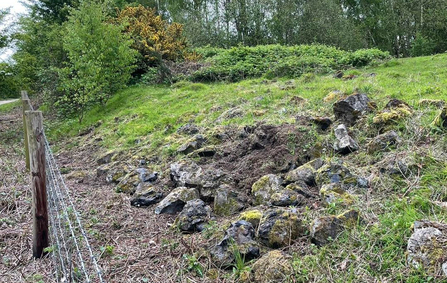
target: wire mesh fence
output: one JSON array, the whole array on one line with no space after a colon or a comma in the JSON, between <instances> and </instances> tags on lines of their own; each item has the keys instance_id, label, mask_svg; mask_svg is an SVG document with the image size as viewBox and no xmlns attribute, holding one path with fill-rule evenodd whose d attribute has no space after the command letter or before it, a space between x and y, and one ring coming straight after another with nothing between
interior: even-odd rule
<instances>
[{"instance_id":1,"label":"wire mesh fence","mask_svg":"<svg viewBox=\"0 0 447 283\"><path fill-rule=\"evenodd\" d=\"M80 214L75 205L75 202L65 182L46 136L43 131L43 136L45 148L45 173L46 189L48 208L49 230L50 246L43 251L49 253L53 260L54 274L56 281L61 283L70 282L101 283L105 282L102 272L93 249L89 242L89 238L83 227ZM29 104L29 109L33 110L32 104Z\"/></svg>"},{"instance_id":2,"label":"wire mesh fence","mask_svg":"<svg viewBox=\"0 0 447 283\"><path fill-rule=\"evenodd\" d=\"M50 237L52 245L49 248L52 254L55 268L55 274L59 282L104 282L102 273L85 231L82 225L81 217L75 206L73 199L56 162L46 136L44 134L45 144L47 193L50 228Z\"/></svg>"}]
</instances>

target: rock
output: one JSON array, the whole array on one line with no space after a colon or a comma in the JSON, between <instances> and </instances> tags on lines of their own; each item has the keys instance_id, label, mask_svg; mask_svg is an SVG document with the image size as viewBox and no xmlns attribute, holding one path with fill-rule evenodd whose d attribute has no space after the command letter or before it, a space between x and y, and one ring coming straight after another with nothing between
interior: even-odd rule
<instances>
[{"instance_id":1,"label":"rock","mask_svg":"<svg viewBox=\"0 0 447 283\"><path fill-rule=\"evenodd\" d=\"M328 129L332 124L333 123L331 119L327 117L313 117L311 120L312 122L318 126L320 130L324 131Z\"/></svg>"},{"instance_id":2,"label":"rock","mask_svg":"<svg viewBox=\"0 0 447 283\"><path fill-rule=\"evenodd\" d=\"M352 174L348 167L339 162L339 163L332 162L322 166L321 168L317 170L315 179L317 184L320 188L325 184L340 184L343 190L347 191L347 190L355 188L367 188L369 184L364 178L359 177Z\"/></svg>"},{"instance_id":3,"label":"rock","mask_svg":"<svg viewBox=\"0 0 447 283\"><path fill-rule=\"evenodd\" d=\"M269 204L272 195L279 192L283 191L284 187L282 185L283 181L280 178L273 174L270 174L262 177L252 185L252 193L255 199L255 205L262 204Z\"/></svg>"},{"instance_id":4,"label":"rock","mask_svg":"<svg viewBox=\"0 0 447 283\"><path fill-rule=\"evenodd\" d=\"M180 213L176 220L176 224L181 231L188 232L194 232L198 231L199 232L203 230L206 223L210 220L211 216L211 208L207 205L200 199L194 199L196 200L191 200L187 202L183 209Z\"/></svg>"},{"instance_id":5,"label":"rock","mask_svg":"<svg viewBox=\"0 0 447 283\"><path fill-rule=\"evenodd\" d=\"M201 135L196 135L193 140L186 143L180 146L177 150L178 153L184 154L188 154L196 150L201 148L206 141L204 137Z\"/></svg>"},{"instance_id":6,"label":"rock","mask_svg":"<svg viewBox=\"0 0 447 283\"><path fill-rule=\"evenodd\" d=\"M152 205L157 203L161 201L163 197L163 193L159 191L155 188L153 186L140 183L138 186L136 191L131 200L131 205L133 206L140 207L144 207Z\"/></svg>"},{"instance_id":7,"label":"rock","mask_svg":"<svg viewBox=\"0 0 447 283\"><path fill-rule=\"evenodd\" d=\"M96 173L97 177L102 178L104 178L107 183L119 183L123 177L124 177L129 173L129 169L118 162L111 162L113 163L104 164L100 166L96 169Z\"/></svg>"},{"instance_id":8,"label":"rock","mask_svg":"<svg viewBox=\"0 0 447 283\"><path fill-rule=\"evenodd\" d=\"M197 189L193 188L180 187L175 189L163 199L155 209L155 213L158 214L166 213L169 214L174 214L181 211L184 207L187 202L191 200L198 199L199 195Z\"/></svg>"},{"instance_id":9,"label":"rock","mask_svg":"<svg viewBox=\"0 0 447 283\"><path fill-rule=\"evenodd\" d=\"M213 157L216 153L217 152L216 147L212 146L210 146L196 150L194 154L197 154L197 156L202 157Z\"/></svg>"},{"instance_id":10,"label":"rock","mask_svg":"<svg viewBox=\"0 0 447 283\"><path fill-rule=\"evenodd\" d=\"M148 182L152 183L156 181L158 177L158 172L150 172L148 169L144 168L137 168L136 171L139 175L140 180L143 182Z\"/></svg>"},{"instance_id":11,"label":"rock","mask_svg":"<svg viewBox=\"0 0 447 283\"><path fill-rule=\"evenodd\" d=\"M215 169L208 170L204 170L199 166L195 163L187 163L183 162L181 163L177 163L171 164L170 169L170 175L171 179L175 184L176 186L189 187L193 187L198 189L200 193L201 199L208 199L212 200L215 196L217 188L225 181L225 176L222 171Z\"/></svg>"},{"instance_id":12,"label":"rock","mask_svg":"<svg viewBox=\"0 0 447 283\"><path fill-rule=\"evenodd\" d=\"M380 135L379 135L372 140L367 146L367 152L371 154L377 151L384 151L388 149L392 145L394 145L400 142L400 139L398 135L395 131L389 131L385 133Z\"/></svg>"},{"instance_id":13,"label":"rock","mask_svg":"<svg viewBox=\"0 0 447 283\"><path fill-rule=\"evenodd\" d=\"M330 204L337 203L347 206L351 205L354 201L354 197L343 189L341 184L339 183L332 183L330 184L326 184L321 187L320 191L320 195L326 204Z\"/></svg>"},{"instance_id":14,"label":"rock","mask_svg":"<svg viewBox=\"0 0 447 283\"><path fill-rule=\"evenodd\" d=\"M316 245L321 246L325 245L329 243L337 237L344 229L342 221L335 216L328 216L322 217L317 219L311 224L310 233L312 240Z\"/></svg>"},{"instance_id":15,"label":"rock","mask_svg":"<svg viewBox=\"0 0 447 283\"><path fill-rule=\"evenodd\" d=\"M244 115L244 111L241 109L237 107L233 108L232 108L224 112L217 118L216 123L220 123L227 120L239 117L241 117Z\"/></svg>"},{"instance_id":16,"label":"rock","mask_svg":"<svg viewBox=\"0 0 447 283\"><path fill-rule=\"evenodd\" d=\"M276 193L275 193L271 196L271 200L270 201L272 205L277 206L296 206L300 205L305 202L304 201L305 197L302 195L292 190L286 189L285 189L280 192Z\"/></svg>"},{"instance_id":17,"label":"rock","mask_svg":"<svg viewBox=\"0 0 447 283\"><path fill-rule=\"evenodd\" d=\"M376 124L387 124L393 122L395 122L404 118L412 115L413 111L411 107L406 103L400 100L395 99L391 99L387 104L384 109L373 118L373 123Z\"/></svg>"},{"instance_id":18,"label":"rock","mask_svg":"<svg viewBox=\"0 0 447 283\"><path fill-rule=\"evenodd\" d=\"M316 171L323 166L324 162L322 159L318 158L311 161L287 173L285 180L287 182L299 182L297 183L304 182L306 185L311 186L315 186L315 181Z\"/></svg>"},{"instance_id":19,"label":"rock","mask_svg":"<svg viewBox=\"0 0 447 283\"><path fill-rule=\"evenodd\" d=\"M447 225L445 224L433 222L428 222L418 223L418 220L414 226L414 232L408 240L407 251L407 263L416 268L423 268L430 274L438 274L441 269L445 276L447 276L447 233L446 229Z\"/></svg>"},{"instance_id":20,"label":"rock","mask_svg":"<svg viewBox=\"0 0 447 283\"><path fill-rule=\"evenodd\" d=\"M437 127L446 129L447 127L447 107L444 107L437 116L431 124Z\"/></svg>"},{"instance_id":21,"label":"rock","mask_svg":"<svg viewBox=\"0 0 447 283\"><path fill-rule=\"evenodd\" d=\"M137 188L141 181L138 174L135 171L130 173L123 177L116 187L116 191L119 192L131 194L134 194Z\"/></svg>"},{"instance_id":22,"label":"rock","mask_svg":"<svg viewBox=\"0 0 447 283\"><path fill-rule=\"evenodd\" d=\"M388 155L381 161L377 165L378 170L381 174L394 175L400 175L406 177L412 174L417 172L418 168L418 161L416 160L414 155L409 154L409 152L403 152L399 153L393 153Z\"/></svg>"},{"instance_id":23,"label":"rock","mask_svg":"<svg viewBox=\"0 0 447 283\"><path fill-rule=\"evenodd\" d=\"M312 241L317 245L322 246L327 244L336 239L339 234L343 232L346 227L351 227L361 221L360 217L358 212L354 210L350 210L338 216L327 216L318 218L313 221L310 228L310 233Z\"/></svg>"},{"instance_id":24,"label":"rock","mask_svg":"<svg viewBox=\"0 0 447 283\"><path fill-rule=\"evenodd\" d=\"M251 223L255 229L257 229L261 220L263 214L261 210L257 209L252 209L242 212L240 215L239 220L244 220Z\"/></svg>"},{"instance_id":25,"label":"rock","mask_svg":"<svg viewBox=\"0 0 447 283\"><path fill-rule=\"evenodd\" d=\"M251 223L243 220L238 221L233 223L225 232L224 238L216 245L210 249L210 253L213 260L218 266L227 267L232 265L235 260L235 251L239 252L243 260L247 262L255 258L259 257L260 253L259 247L254 239L255 235L255 231Z\"/></svg>"},{"instance_id":26,"label":"rock","mask_svg":"<svg viewBox=\"0 0 447 283\"><path fill-rule=\"evenodd\" d=\"M336 119L349 126L353 125L360 117L370 110L370 101L366 94L354 94L346 98L335 103L333 107L334 114Z\"/></svg>"},{"instance_id":27,"label":"rock","mask_svg":"<svg viewBox=\"0 0 447 283\"><path fill-rule=\"evenodd\" d=\"M350 136L349 135L346 126L343 124L341 124L334 130L337 141L334 146L335 151L336 151L342 154L348 154L356 151L360 148L359 147L358 143Z\"/></svg>"},{"instance_id":28,"label":"rock","mask_svg":"<svg viewBox=\"0 0 447 283\"><path fill-rule=\"evenodd\" d=\"M258 230L258 237L262 243L271 248L277 248L290 245L293 241L299 237L304 235L306 230L302 223L302 220L296 211L291 209L278 208L266 211L261 219Z\"/></svg>"},{"instance_id":29,"label":"rock","mask_svg":"<svg viewBox=\"0 0 447 283\"><path fill-rule=\"evenodd\" d=\"M326 97L324 97L323 101L326 102L331 102L339 99L343 96L343 92L342 92L339 90L333 90L335 91L331 91Z\"/></svg>"},{"instance_id":30,"label":"rock","mask_svg":"<svg viewBox=\"0 0 447 283\"><path fill-rule=\"evenodd\" d=\"M441 107L445 106L445 102L444 100L430 99L422 99L419 101L419 105L422 106L433 106L439 108L443 108Z\"/></svg>"},{"instance_id":31,"label":"rock","mask_svg":"<svg viewBox=\"0 0 447 283\"><path fill-rule=\"evenodd\" d=\"M254 282L262 283L279 282L287 282L287 279L290 279L293 274L294 270L292 264L292 257L282 252L277 250L273 250L264 255L254 263L252 269Z\"/></svg>"},{"instance_id":32,"label":"rock","mask_svg":"<svg viewBox=\"0 0 447 283\"><path fill-rule=\"evenodd\" d=\"M344 74L342 71L337 71L333 76L334 78L338 78L339 79L343 78Z\"/></svg>"},{"instance_id":33,"label":"rock","mask_svg":"<svg viewBox=\"0 0 447 283\"><path fill-rule=\"evenodd\" d=\"M216 194L214 198L214 211L217 215L222 216L228 216L236 213L240 211L245 207L244 203L244 199L240 197L239 192L226 185L222 185L217 189Z\"/></svg>"},{"instance_id":34,"label":"rock","mask_svg":"<svg viewBox=\"0 0 447 283\"><path fill-rule=\"evenodd\" d=\"M200 130L199 127L193 124L188 123L180 127L177 131L177 133L182 134L193 135L199 133Z\"/></svg>"},{"instance_id":35,"label":"rock","mask_svg":"<svg viewBox=\"0 0 447 283\"><path fill-rule=\"evenodd\" d=\"M118 153L115 151L110 151L108 152L102 156L97 160L98 165L101 165L109 163L113 160L111 159Z\"/></svg>"}]
</instances>

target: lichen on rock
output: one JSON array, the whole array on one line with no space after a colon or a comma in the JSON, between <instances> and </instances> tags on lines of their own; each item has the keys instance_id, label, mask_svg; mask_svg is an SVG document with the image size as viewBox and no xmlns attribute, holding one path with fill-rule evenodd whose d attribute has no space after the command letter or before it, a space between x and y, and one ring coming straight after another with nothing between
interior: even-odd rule
<instances>
[{"instance_id":1,"label":"lichen on rock","mask_svg":"<svg viewBox=\"0 0 447 283\"><path fill-rule=\"evenodd\" d=\"M304 227L302 219L295 209L275 208L277 209L271 209L265 212L262 217L260 223L258 230L258 237L262 243L271 248L277 248L289 245L300 236L304 235L306 231L306 227Z\"/></svg>"},{"instance_id":2,"label":"lichen on rock","mask_svg":"<svg viewBox=\"0 0 447 283\"><path fill-rule=\"evenodd\" d=\"M253 282L261 283L280 282L287 282L287 279L290 279L293 273L292 257L278 250L272 250L264 255L254 263L252 268L253 274Z\"/></svg>"}]
</instances>

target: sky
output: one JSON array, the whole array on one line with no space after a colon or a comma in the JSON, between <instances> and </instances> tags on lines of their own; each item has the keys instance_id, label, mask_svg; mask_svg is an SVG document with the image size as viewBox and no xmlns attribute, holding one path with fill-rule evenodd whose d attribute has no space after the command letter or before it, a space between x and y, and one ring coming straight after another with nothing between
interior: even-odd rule
<instances>
[{"instance_id":1,"label":"sky","mask_svg":"<svg viewBox=\"0 0 447 283\"><path fill-rule=\"evenodd\" d=\"M19 15L21 14L25 14L27 11L25 7L21 4L22 0L0 0L0 9L9 8L10 6L11 10L10 11L11 15L8 19L8 22L10 22ZM12 48L6 48L4 49L0 49L0 62L3 61L8 60L14 52Z\"/></svg>"}]
</instances>

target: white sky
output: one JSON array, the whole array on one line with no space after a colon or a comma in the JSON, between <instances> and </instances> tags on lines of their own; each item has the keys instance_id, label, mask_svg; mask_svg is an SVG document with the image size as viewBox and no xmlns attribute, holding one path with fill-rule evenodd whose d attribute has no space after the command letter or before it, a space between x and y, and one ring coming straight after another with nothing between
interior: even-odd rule
<instances>
[{"instance_id":1,"label":"white sky","mask_svg":"<svg viewBox=\"0 0 447 283\"><path fill-rule=\"evenodd\" d=\"M10 11L10 15L7 22L11 23L14 19L15 19L21 14L26 14L27 10L25 6L21 4L22 0L0 0L0 9L11 8ZM3 61L8 60L14 52L13 49L9 48L4 48L6 49L0 49L0 62Z\"/></svg>"}]
</instances>

